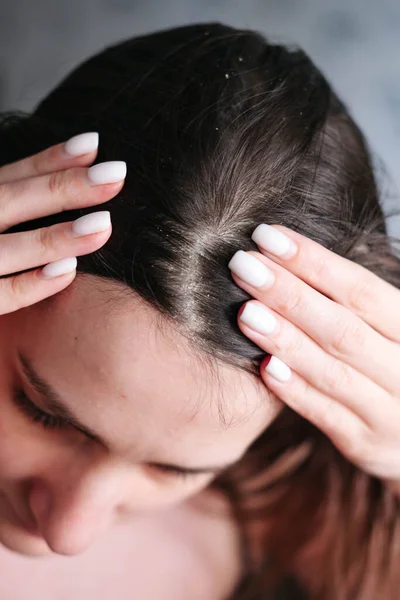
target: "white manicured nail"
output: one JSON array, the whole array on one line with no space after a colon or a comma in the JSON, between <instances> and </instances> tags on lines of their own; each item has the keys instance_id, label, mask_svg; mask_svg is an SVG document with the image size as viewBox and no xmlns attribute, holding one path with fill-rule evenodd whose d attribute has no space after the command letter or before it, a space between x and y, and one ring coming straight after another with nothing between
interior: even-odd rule
<instances>
[{"instance_id":1,"label":"white manicured nail","mask_svg":"<svg viewBox=\"0 0 400 600\"><path fill-rule=\"evenodd\" d=\"M108 230L111 224L110 211L99 211L85 215L79 218L72 223L72 233L73 237L79 237Z\"/></svg>"},{"instance_id":2,"label":"white manicured nail","mask_svg":"<svg viewBox=\"0 0 400 600\"><path fill-rule=\"evenodd\" d=\"M273 332L277 323L276 319L268 309L259 304L247 303L240 317L241 321L255 331L261 334L269 334Z\"/></svg>"},{"instance_id":3,"label":"white manicured nail","mask_svg":"<svg viewBox=\"0 0 400 600\"><path fill-rule=\"evenodd\" d=\"M271 286L275 279L274 275L271 270L266 267L266 266L253 256L239 249L234 255L227 266L241 279L246 283L254 287Z\"/></svg>"},{"instance_id":4,"label":"white manicured nail","mask_svg":"<svg viewBox=\"0 0 400 600\"><path fill-rule=\"evenodd\" d=\"M280 231L273 227L266 224L260 224L254 231L251 237L256 244L262 248L275 255L282 258L291 258L297 253L297 245L289 238Z\"/></svg>"},{"instance_id":5,"label":"white manicured nail","mask_svg":"<svg viewBox=\"0 0 400 600\"><path fill-rule=\"evenodd\" d=\"M268 364L265 369L266 373L267 372L280 382L287 382L290 378L291 374L291 370L286 364L276 357L272 356Z\"/></svg>"},{"instance_id":6,"label":"white manicured nail","mask_svg":"<svg viewBox=\"0 0 400 600\"><path fill-rule=\"evenodd\" d=\"M88 169L88 176L89 180L92 185L100 185L118 182L126 178L127 168L125 161L107 161L109 162L100 163L93 166Z\"/></svg>"},{"instance_id":7,"label":"white manicured nail","mask_svg":"<svg viewBox=\"0 0 400 600\"><path fill-rule=\"evenodd\" d=\"M69 139L64 145L64 151L67 155L71 157L75 157L83 155L92 152L98 148L99 142L99 134L96 132L90 132L86 133L80 134Z\"/></svg>"},{"instance_id":8,"label":"white manicured nail","mask_svg":"<svg viewBox=\"0 0 400 600\"><path fill-rule=\"evenodd\" d=\"M77 265L77 261L76 257L70 257L53 262L46 265L42 270L42 276L46 279L50 279L72 272L76 269Z\"/></svg>"}]
</instances>

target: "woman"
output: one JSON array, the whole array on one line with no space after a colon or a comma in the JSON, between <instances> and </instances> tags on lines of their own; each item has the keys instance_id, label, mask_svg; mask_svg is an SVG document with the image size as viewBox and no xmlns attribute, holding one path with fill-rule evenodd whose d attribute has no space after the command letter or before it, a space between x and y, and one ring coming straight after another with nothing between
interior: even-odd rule
<instances>
[{"instance_id":1,"label":"woman","mask_svg":"<svg viewBox=\"0 0 400 600\"><path fill-rule=\"evenodd\" d=\"M1 542L10 549L30 555L75 555L91 548L101 533L116 523L153 523L154 544L143 557L132 552L130 594L139 576L147 575L146 598L289 598L360 599L397 597L399 548L398 341L399 260L387 236L369 156L362 135L325 80L303 52L270 44L258 35L212 23L176 29L130 40L107 49L72 72L30 115L5 118L0 141L3 262L3 279L1 363L2 438L0 442ZM154 589L156 559L170 563Z\"/></svg>"}]
</instances>

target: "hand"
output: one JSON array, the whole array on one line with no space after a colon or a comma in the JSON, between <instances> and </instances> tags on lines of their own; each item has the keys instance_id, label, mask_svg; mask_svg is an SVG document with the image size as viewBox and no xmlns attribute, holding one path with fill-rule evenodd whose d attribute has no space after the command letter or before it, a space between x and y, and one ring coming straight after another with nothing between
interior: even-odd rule
<instances>
[{"instance_id":1,"label":"hand","mask_svg":"<svg viewBox=\"0 0 400 600\"><path fill-rule=\"evenodd\" d=\"M124 162L107 162L87 168L94 160L97 154L98 136L95 132L72 137L66 144L58 144L38 154L0 168L0 231L5 231L15 225L62 211L97 205L114 197L122 188L127 167ZM73 280L76 274L76 256L87 254L99 249L110 237L111 229L109 212L104 211L81 217L74 221L26 232L0 234L0 316L33 304L66 288ZM4 276L41 266L50 263L43 268L8 277Z\"/></svg>"},{"instance_id":2,"label":"hand","mask_svg":"<svg viewBox=\"0 0 400 600\"><path fill-rule=\"evenodd\" d=\"M261 363L261 375L266 386L282 401L325 433L342 454L359 467L374 476L388 480L400 495L400 291L363 267L335 254L313 241L282 226L259 225L252 236L261 253L237 251L229 264L234 281L255 299L247 302L239 311L238 324L244 334L270 355Z\"/></svg>"}]
</instances>

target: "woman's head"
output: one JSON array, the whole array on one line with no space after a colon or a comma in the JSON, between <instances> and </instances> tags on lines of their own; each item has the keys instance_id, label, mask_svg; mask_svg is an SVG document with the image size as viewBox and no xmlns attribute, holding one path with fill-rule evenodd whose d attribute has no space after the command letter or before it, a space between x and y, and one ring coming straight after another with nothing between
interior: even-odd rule
<instances>
[{"instance_id":1,"label":"woman's head","mask_svg":"<svg viewBox=\"0 0 400 600\"><path fill-rule=\"evenodd\" d=\"M236 324L238 308L249 297L233 283L227 265L235 251L257 249L249 236L259 223L282 223L375 270L386 259L386 279L394 278L399 265L392 260L371 166L362 135L319 71L302 51L269 44L260 35L214 24L178 28L125 42L107 49L78 68L40 104L32 116L8 119L0 137L0 164L7 163L86 130L100 131L99 160L125 159L129 174L122 192L108 204L114 231L106 246L93 254L79 258L77 280L59 296L3 319L12 347L2 344L2 399L11 428L0 441L0 485L24 515L31 510L56 550L73 552L86 544L70 530L88 524L88 539L121 513L177 501L211 482L213 474L197 475L184 482L149 470L140 463L150 461L202 467L235 463L257 439L241 466L249 459L254 472L267 467L287 450L308 440L321 442L322 436L287 410L269 427L282 406L262 385L257 371L262 352L241 334ZM10 392L26 366L17 353L22 351L83 421L110 441L111 450L75 431L34 431L12 406ZM50 224L79 216L82 210L25 223L19 230ZM302 466L320 478L322 471L311 456ZM25 460L10 461L16 446ZM128 448L133 462L125 462ZM375 242L380 256L372 254ZM42 505L45 490L49 504ZM322 495L315 494L314 508Z\"/></svg>"},{"instance_id":2,"label":"woman's head","mask_svg":"<svg viewBox=\"0 0 400 600\"><path fill-rule=\"evenodd\" d=\"M49 304L37 305L3 318L2 371L2 416L4 423L0 445L1 488L21 516L28 519L32 511L41 534L54 552L73 554L86 549L104 529L122 518L171 505L205 487L218 472L240 459L249 445L272 420L276 410L260 382L254 382L251 376L222 363L217 371L195 354L186 340L152 308L122 286L102 282L90 275L78 278L73 286ZM45 422L33 422L18 407L22 393L43 410L54 415L54 398L66 406L86 431L77 430L56 417ZM45 545L28 537L6 523L0 525L0 538L3 543L23 552L43 552ZM179 475L167 464L205 472Z\"/></svg>"}]
</instances>

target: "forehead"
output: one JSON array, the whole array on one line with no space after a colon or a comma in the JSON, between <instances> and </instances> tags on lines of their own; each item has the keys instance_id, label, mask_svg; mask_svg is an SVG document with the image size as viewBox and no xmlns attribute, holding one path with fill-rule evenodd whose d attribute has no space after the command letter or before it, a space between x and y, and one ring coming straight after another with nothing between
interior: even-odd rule
<instances>
[{"instance_id":1,"label":"forehead","mask_svg":"<svg viewBox=\"0 0 400 600\"><path fill-rule=\"evenodd\" d=\"M191 449L196 447L204 460L213 461L212 445L222 441L226 456L219 459L229 461L240 456L245 449L273 418L277 407L260 381L244 372L222 364L212 366L199 356L173 326L135 295L110 282L99 283L99 278L85 276L78 279L66 293L58 295L57 299L40 307L29 310L21 322L19 338L40 372L73 407L74 411L102 436L113 441L115 448L148 456L155 451L173 455L174 448L190 442Z\"/></svg>"}]
</instances>

